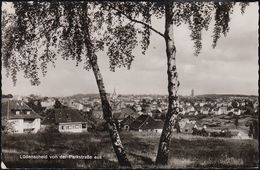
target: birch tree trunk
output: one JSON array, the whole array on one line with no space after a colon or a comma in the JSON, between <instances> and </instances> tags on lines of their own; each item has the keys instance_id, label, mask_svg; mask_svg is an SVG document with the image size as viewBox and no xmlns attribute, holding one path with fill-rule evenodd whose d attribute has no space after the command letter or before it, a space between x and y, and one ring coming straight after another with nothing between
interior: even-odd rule
<instances>
[{"instance_id":1,"label":"birch tree trunk","mask_svg":"<svg viewBox=\"0 0 260 170\"><path fill-rule=\"evenodd\" d=\"M168 91L169 95L168 98L168 110L160 140L156 161L156 165L167 165L168 161L169 151L169 146L171 139L172 132L176 119L178 112L178 98L177 93L179 85L178 77L176 67L176 50L173 37L174 37L173 30L173 1L168 1L166 2L165 3L165 41L166 45L167 63L168 86Z\"/></svg>"},{"instance_id":2,"label":"birch tree trunk","mask_svg":"<svg viewBox=\"0 0 260 170\"><path fill-rule=\"evenodd\" d=\"M102 108L103 112L103 116L106 121L106 127L110 135L110 140L111 138L112 145L117 157L119 165L123 167L131 167L130 161L128 160L123 146L116 126L116 122L112 119L112 111L111 107L107 98L106 92L103 80L97 61L97 57L94 52L93 47L90 40L86 42L88 56L97 84L98 87L101 100ZM89 33L87 30L87 39L89 40L90 38Z\"/></svg>"},{"instance_id":3,"label":"birch tree trunk","mask_svg":"<svg viewBox=\"0 0 260 170\"><path fill-rule=\"evenodd\" d=\"M131 163L130 162L127 158L125 151L120 138L119 133L116 126L116 122L112 119L112 111L111 107L107 98L106 92L103 80L97 61L97 57L95 54L95 52L93 44L91 40L89 24L91 21L88 16L88 4L87 2L83 8L83 9L85 17L84 16L83 24L85 28L85 34L84 38L85 42L84 41L87 51L87 56L89 59L90 64L92 68L97 84L98 87L101 100L102 108L103 112L103 116L106 122L106 129L108 130L113 148L118 160L119 165L123 167L131 167Z\"/></svg>"},{"instance_id":4,"label":"birch tree trunk","mask_svg":"<svg viewBox=\"0 0 260 170\"><path fill-rule=\"evenodd\" d=\"M112 119L112 112L111 107L109 103L107 98L105 89L102 76L97 62L97 57L95 56L96 57L92 57L91 61L92 69L94 73L98 87L101 100L104 118L106 121L107 127L108 133L109 131L111 141L118 160L119 165L125 167L131 167L131 165L128 159L127 158L125 151L120 138L119 133L116 126L116 122Z\"/></svg>"}]
</instances>

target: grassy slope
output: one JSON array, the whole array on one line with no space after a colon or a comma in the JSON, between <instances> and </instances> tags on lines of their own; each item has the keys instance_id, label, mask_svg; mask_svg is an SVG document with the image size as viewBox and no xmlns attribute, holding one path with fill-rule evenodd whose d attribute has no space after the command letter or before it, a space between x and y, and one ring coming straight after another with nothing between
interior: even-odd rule
<instances>
[{"instance_id":1,"label":"grassy slope","mask_svg":"<svg viewBox=\"0 0 260 170\"><path fill-rule=\"evenodd\" d=\"M14 135L2 136L2 147L3 157L7 167L63 167L70 168L74 167L95 168L100 168L104 167L109 168L113 168L117 167L116 158L107 133L104 132L100 133L91 133L64 135L48 135L44 134L30 135ZM178 134L174 134L171 145L169 167L175 168L196 167L254 167L258 165L258 141L254 140L243 140L219 138L211 138L195 137L190 135ZM135 167L153 167L153 162L155 158L159 141L160 135L135 132L122 132L121 137L127 152L129 158ZM20 160L18 156L22 154L37 155L42 155L46 154L51 155L60 155L64 154L81 155L94 155L103 156L103 159L99 160Z\"/></svg>"}]
</instances>

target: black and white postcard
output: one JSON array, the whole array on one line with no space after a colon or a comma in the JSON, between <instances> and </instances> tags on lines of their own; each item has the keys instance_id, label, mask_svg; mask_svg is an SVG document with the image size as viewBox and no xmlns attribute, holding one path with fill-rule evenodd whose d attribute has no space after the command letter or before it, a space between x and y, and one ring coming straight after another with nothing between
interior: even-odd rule
<instances>
[{"instance_id":1,"label":"black and white postcard","mask_svg":"<svg viewBox=\"0 0 260 170\"><path fill-rule=\"evenodd\" d=\"M1 169L18 168L119 169L160 169L259 168L259 106L258 79L259 75L258 40L259 5L257 1L241 2L227 0L203 1L182 0L118 1L1 1L1 93Z\"/></svg>"}]
</instances>

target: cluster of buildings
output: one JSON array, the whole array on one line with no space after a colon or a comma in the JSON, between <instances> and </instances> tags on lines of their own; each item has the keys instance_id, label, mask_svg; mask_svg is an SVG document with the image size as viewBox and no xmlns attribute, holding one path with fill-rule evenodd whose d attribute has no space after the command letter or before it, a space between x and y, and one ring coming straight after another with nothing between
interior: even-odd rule
<instances>
[{"instance_id":1,"label":"cluster of buildings","mask_svg":"<svg viewBox=\"0 0 260 170\"><path fill-rule=\"evenodd\" d=\"M36 133L40 130L46 128L46 126L55 126L59 132L82 132L87 131L88 126L89 122L84 118L78 110L69 108L54 108L47 110L47 115L43 117L30 108L24 101L18 100L8 100L2 103L1 111L2 117L2 127L6 132L17 133Z\"/></svg>"},{"instance_id":2,"label":"cluster of buildings","mask_svg":"<svg viewBox=\"0 0 260 170\"><path fill-rule=\"evenodd\" d=\"M2 99L2 106L1 111L2 117L2 121L6 127L13 127L8 130L17 133L24 133L26 132L35 133L49 125L56 126L59 132L83 132L87 130L91 123L85 115L90 115L95 119L103 120L103 113L99 96L97 95L81 95L83 96L62 97L58 98L44 97L30 96L30 97ZM166 96L132 95L118 95L115 90L112 94L108 96L113 112L113 119L115 119L123 130L146 131L161 132L163 127L163 121L167 112L168 102ZM241 100L235 101L229 98L219 98L212 100L207 100L203 98L198 98L194 97L194 91L192 91L191 96L185 98L180 96L179 109L179 113L183 115L195 115L202 114L207 115L209 114L218 115L231 113L235 115L239 115L246 111L244 109L247 104L245 100ZM35 105L38 105L44 108L44 114L37 113L31 108L27 104L29 100L33 100ZM181 131L186 132L185 128L190 130L189 126L194 128L194 122L190 122L185 119L180 122ZM253 101L253 109L258 112L258 100ZM60 102L63 108L54 108L56 101Z\"/></svg>"}]
</instances>

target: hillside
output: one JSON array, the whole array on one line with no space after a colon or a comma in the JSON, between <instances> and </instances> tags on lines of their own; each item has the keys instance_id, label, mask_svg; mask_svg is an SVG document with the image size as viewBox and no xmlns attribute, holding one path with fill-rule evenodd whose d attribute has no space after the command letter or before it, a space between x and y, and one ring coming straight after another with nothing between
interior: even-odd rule
<instances>
[{"instance_id":1,"label":"hillside","mask_svg":"<svg viewBox=\"0 0 260 170\"><path fill-rule=\"evenodd\" d=\"M32 134L28 135L12 135L4 136L2 143L3 160L8 168L22 167L55 168L59 168L118 168L117 160L110 142L109 134L105 132L94 133L72 134L64 134L54 135L41 133L37 135ZM173 134L171 145L169 164L168 168L201 168L205 167L218 168L241 168L256 167L258 164L258 140L242 140L226 138L217 138L194 136L187 134ZM134 132L121 133L122 140L129 158L135 168L153 168L160 136L159 134ZM65 155L93 155L97 156L97 159L38 159L21 159L19 155L58 155L56 156Z\"/></svg>"}]
</instances>

